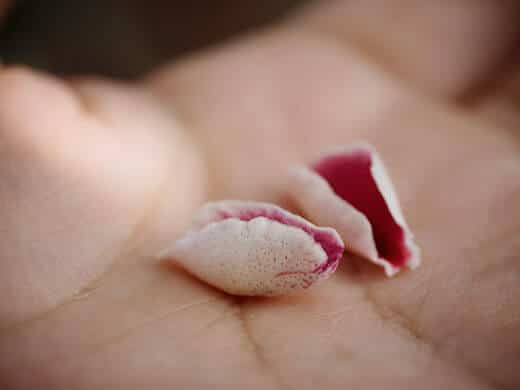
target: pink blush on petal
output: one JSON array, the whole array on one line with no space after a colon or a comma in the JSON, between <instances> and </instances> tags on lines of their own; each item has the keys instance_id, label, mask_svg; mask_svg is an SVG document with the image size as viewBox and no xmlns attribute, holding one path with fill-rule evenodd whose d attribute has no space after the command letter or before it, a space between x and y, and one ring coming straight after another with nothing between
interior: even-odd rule
<instances>
[{"instance_id":1,"label":"pink blush on petal","mask_svg":"<svg viewBox=\"0 0 520 390\"><path fill-rule=\"evenodd\" d=\"M292 199L304 213L308 217L315 223L333 227L345 241L346 250L358 255L384 268L386 275L391 277L405 267L412 269L420 265L420 251L413 240L413 236L404 219L395 190L382 162L371 146L358 144L334 153L327 154L310 167L294 167L288 176L288 191Z\"/></svg>"},{"instance_id":2,"label":"pink blush on petal","mask_svg":"<svg viewBox=\"0 0 520 390\"><path fill-rule=\"evenodd\" d=\"M372 155L366 150L358 150L348 155L334 155L321 159L313 168L316 172L326 180L337 195L347 201L354 207L365 215L370 222L378 255L389 262L395 267L400 268L404 266L411 254L405 240L405 230L396 222L375 181L371 171L373 162Z\"/></svg>"}]
</instances>

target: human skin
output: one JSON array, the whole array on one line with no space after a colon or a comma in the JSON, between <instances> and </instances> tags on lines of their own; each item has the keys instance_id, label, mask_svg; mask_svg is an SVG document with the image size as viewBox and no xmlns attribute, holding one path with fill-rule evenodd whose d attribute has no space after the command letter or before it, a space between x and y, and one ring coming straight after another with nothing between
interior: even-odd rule
<instances>
[{"instance_id":1,"label":"human skin","mask_svg":"<svg viewBox=\"0 0 520 390\"><path fill-rule=\"evenodd\" d=\"M68 82L18 66L0 69L0 215L0 387L10 389L243 389L439 389L517 389L520 385L520 235L520 146L517 69L510 56L517 42L518 4L488 0L369 2L360 0L320 3L250 36L159 70L137 83L125 84L93 79ZM362 139L374 144L384 159L398 191L405 215L422 251L422 267L387 280L376 267L347 256L333 278L301 294L278 298L236 298L223 294L171 266L156 262L155 255L187 229L193 212L206 200L228 198L275 202L292 209L284 194L283 168L293 163L308 163L322 150Z\"/></svg>"}]
</instances>

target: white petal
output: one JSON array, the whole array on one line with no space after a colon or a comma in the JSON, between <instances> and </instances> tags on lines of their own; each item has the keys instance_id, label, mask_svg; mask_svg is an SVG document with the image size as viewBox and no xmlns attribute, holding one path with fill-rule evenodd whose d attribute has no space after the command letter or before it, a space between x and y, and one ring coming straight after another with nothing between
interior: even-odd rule
<instances>
[{"instance_id":1,"label":"white petal","mask_svg":"<svg viewBox=\"0 0 520 390\"><path fill-rule=\"evenodd\" d=\"M326 278L334 271L341 256L343 245L340 237L333 229L316 227L309 222L276 206L264 203L251 202L225 201L207 204L196 217L194 229L178 241L164 255L179 264L198 278L228 293L238 295L280 295L308 287L317 280ZM321 234L325 236L341 249L340 254L331 260L322 244L316 238ZM310 229L316 236L308 233L305 229ZM274 217L288 223L276 221Z\"/></svg>"}]
</instances>

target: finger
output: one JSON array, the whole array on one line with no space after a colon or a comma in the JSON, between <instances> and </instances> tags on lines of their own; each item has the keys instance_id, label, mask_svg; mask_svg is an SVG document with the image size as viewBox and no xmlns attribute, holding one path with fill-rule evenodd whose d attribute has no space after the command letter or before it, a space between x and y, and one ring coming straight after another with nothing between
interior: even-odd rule
<instances>
[{"instance_id":1,"label":"finger","mask_svg":"<svg viewBox=\"0 0 520 390\"><path fill-rule=\"evenodd\" d=\"M111 93L103 90L103 95L112 102L105 117L96 113L109 104L92 94L87 108L77 90L52 77L21 68L8 68L0 72L0 132L3 162L0 168L0 205L2 212L0 246L2 250L0 265L0 328L10 325L50 310L102 275L110 265L131 252L137 259L148 250L162 250L154 247L166 234L170 238L188 223L192 211L201 201L199 161L193 146L169 116L157 112L155 102L129 88L111 85ZM156 219L156 212L163 204L168 205ZM153 220L156 231L148 230L148 223ZM131 114L133 119L118 119Z\"/></svg>"},{"instance_id":2,"label":"finger","mask_svg":"<svg viewBox=\"0 0 520 390\"><path fill-rule=\"evenodd\" d=\"M310 29L316 29L343 41L347 49L354 47L404 80L408 81L426 91L439 95L460 95L494 76L509 58L519 38L520 27L517 22L520 10L520 3L513 0L497 1L491 0L421 1L409 0L388 1L370 0L319 2L300 15L299 23Z\"/></svg>"}]
</instances>

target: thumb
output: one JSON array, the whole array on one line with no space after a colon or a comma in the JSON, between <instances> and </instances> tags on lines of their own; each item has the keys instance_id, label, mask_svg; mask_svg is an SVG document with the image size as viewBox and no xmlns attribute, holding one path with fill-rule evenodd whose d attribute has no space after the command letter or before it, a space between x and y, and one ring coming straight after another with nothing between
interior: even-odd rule
<instances>
[{"instance_id":1,"label":"thumb","mask_svg":"<svg viewBox=\"0 0 520 390\"><path fill-rule=\"evenodd\" d=\"M0 71L0 149L3 155L0 170L0 275L0 328L7 327L54 309L103 276L116 261L132 262L162 248L155 247L165 235L170 239L190 221L192 211L201 203L203 174L196 147L172 118L155 104L155 100L136 88L108 82L84 82L68 85L58 79L23 68L8 68Z\"/></svg>"}]
</instances>

